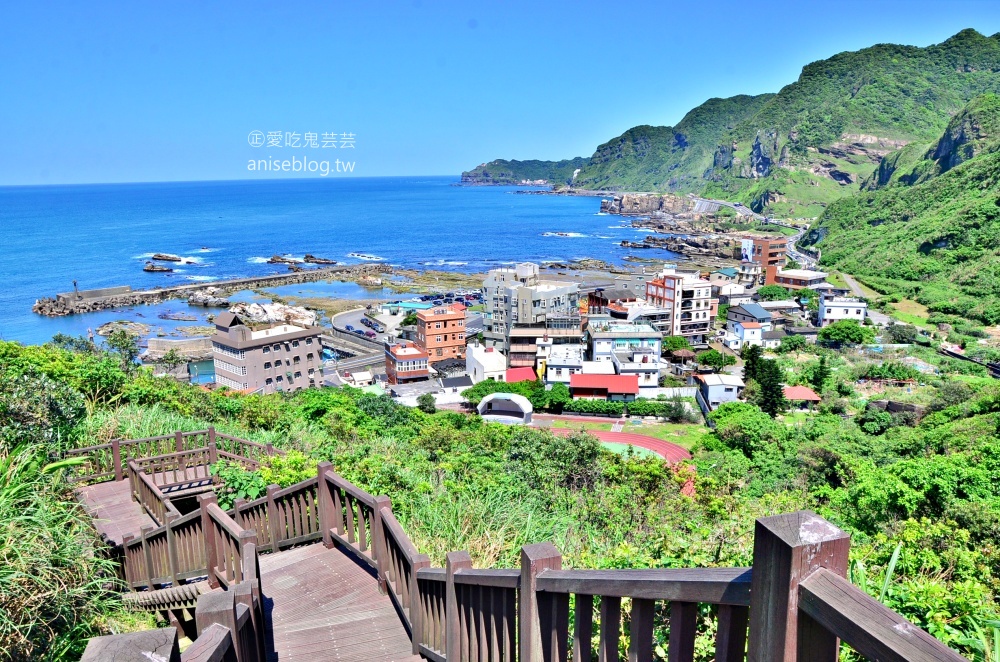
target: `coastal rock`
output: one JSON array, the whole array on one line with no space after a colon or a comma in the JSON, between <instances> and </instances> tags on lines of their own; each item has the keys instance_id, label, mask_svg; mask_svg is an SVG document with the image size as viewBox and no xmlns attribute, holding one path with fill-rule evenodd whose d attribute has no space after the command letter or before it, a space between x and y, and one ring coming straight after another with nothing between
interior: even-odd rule
<instances>
[{"instance_id":1,"label":"coastal rock","mask_svg":"<svg viewBox=\"0 0 1000 662\"><path fill-rule=\"evenodd\" d=\"M175 262L183 262L183 258L179 256L173 254L161 253L155 253L151 259L153 260Z\"/></svg>"},{"instance_id":2,"label":"coastal rock","mask_svg":"<svg viewBox=\"0 0 1000 662\"><path fill-rule=\"evenodd\" d=\"M272 255L267 262L269 264L297 264L303 261L302 260L285 256L276 255Z\"/></svg>"},{"instance_id":3,"label":"coastal rock","mask_svg":"<svg viewBox=\"0 0 1000 662\"><path fill-rule=\"evenodd\" d=\"M334 265L338 263L334 260L323 258L318 257L307 253L304 257L303 261L307 263L329 265Z\"/></svg>"},{"instance_id":4,"label":"coastal rock","mask_svg":"<svg viewBox=\"0 0 1000 662\"><path fill-rule=\"evenodd\" d=\"M675 214L689 211L694 207L688 199L671 194L657 194L626 193L615 196L611 199L601 199L601 212L610 214L633 215L644 215L668 213Z\"/></svg>"},{"instance_id":5,"label":"coastal rock","mask_svg":"<svg viewBox=\"0 0 1000 662\"><path fill-rule=\"evenodd\" d=\"M121 329L130 335L139 336L143 336L149 334L150 330L149 326L138 322L125 320L118 320L103 324L97 328L96 333L101 336L108 336Z\"/></svg>"},{"instance_id":6,"label":"coastal rock","mask_svg":"<svg viewBox=\"0 0 1000 662\"><path fill-rule=\"evenodd\" d=\"M197 291L189 295L187 299L189 305L198 305L208 307L229 307L229 300L222 295L218 288L210 287L203 290Z\"/></svg>"},{"instance_id":7,"label":"coastal rock","mask_svg":"<svg viewBox=\"0 0 1000 662\"><path fill-rule=\"evenodd\" d=\"M143 269L144 272L173 272L173 269L169 267L157 264L151 261L147 261L144 266Z\"/></svg>"},{"instance_id":8,"label":"coastal rock","mask_svg":"<svg viewBox=\"0 0 1000 662\"><path fill-rule=\"evenodd\" d=\"M646 237L642 243L644 248L659 248L689 256L706 256L737 260L739 251L739 242L732 238L721 236L651 236Z\"/></svg>"},{"instance_id":9,"label":"coastal rock","mask_svg":"<svg viewBox=\"0 0 1000 662\"><path fill-rule=\"evenodd\" d=\"M294 324L298 326L314 326L317 322L317 313L304 308L277 303L264 304L239 302L230 307L229 311L237 315L245 321L262 324L285 323Z\"/></svg>"},{"instance_id":10,"label":"coastal rock","mask_svg":"<svg viewBox=\"0 0 1000 662\"><path fill-rule=\"evenodd\" d=\"M160 313L157 317L160 319L179 321L197 321L197 316L189 313L168 311Z\"/></svg>"}]
</instances>

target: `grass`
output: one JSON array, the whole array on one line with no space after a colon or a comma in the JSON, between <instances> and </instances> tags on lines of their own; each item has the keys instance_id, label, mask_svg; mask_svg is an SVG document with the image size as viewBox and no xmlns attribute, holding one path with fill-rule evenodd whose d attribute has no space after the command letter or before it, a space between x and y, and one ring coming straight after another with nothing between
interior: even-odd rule
<instances>
[{"instance_id":1,"label":"grass","mask_svg":"<svg viewBox=\"0 0 1000 662\"><path fill-rule=\"evenodd\" d=\"M896 319L903 322L930 329L935 329L936 327L927 321L929 314L927 307L911 299L901 299L898 303L891 304L891 316Z\"/></svg>"},{"instance_id":2,"label":"grass","mask_svg":"<svg viewBox=\"0 0 1000 662\"><path fill-rule=\"evenodd\" d=\"M606 442L602 442L602 445L605 449L620 455L625 455L630 451L639 457L648 457L652 458L657 457L661 457L656 453L647 449L622 443Z\"/></svg>"},{"instance_id":3,"label":"grass","mask_svg":"<svg viewBox=\"0 0 1000 662\"><path fill-rule=\"evenodd\" d=\"M701 424L681 423L653 423L643 422L639 426L627 421L622 431L647 435L665 441L676 444L688 450L692 449L705 433L709 432L708 428ZM553 427L563 428L610 431L614 422L592 422L557 420L553 420Z\"/></svg>"}]
</instances>

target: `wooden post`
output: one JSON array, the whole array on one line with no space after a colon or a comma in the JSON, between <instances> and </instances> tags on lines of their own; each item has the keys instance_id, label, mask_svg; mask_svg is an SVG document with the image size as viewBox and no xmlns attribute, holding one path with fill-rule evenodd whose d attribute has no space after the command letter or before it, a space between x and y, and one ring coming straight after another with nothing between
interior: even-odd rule
<instances>
[{"instance_id":1,"label":"wooden post","mask_svg":"<svg viewBox=\"0 0 1000 662\"><path fill-rule=\"evenodd\" d=\"M628 662L642 662L653 659L653 622L655 601L647 599L632 599L630 638L628 656ZM671 616L670 623L671 640L668 654L670 660L674 660L673 645L673 637L675 629L675 624L673 616Z\"/></svg>"},{"instance_id":2,"label":"wooden post","mask_svg":"<svg viewBox=\"0 0 1000 662\"><path fill-rule=\"evenodd\" d=\"M111 442L112 447L113 467L115 477L115 481L120 481L124 479L122 465L121 456L120 439L113 439Z\"/></svg>"},{"instance_id":3,"label":"wooden post","mask_svg":"<svg viewBox=\"0 0 1000 662\"><path fill-rule=\"evenodd\" d=\"M211 588L219 588L220 584L216 575L216 570L218 563L218 551L216 537L215 524L209 513L208 508L210 504L217 504L216 494L203 494L198 497L202 521L202 527L204 539L206 564L208 569L208 583Z\"/></svg>"},{"instance_id":4,"label":"wooden post","mask_svg":"<svg viewBox=\"0 0 1000 662\"><path fill-rule=\"evenodd\" d=\"M372 523L372 555L376 563L378 576L379 588L382 593L386 594L386 570L388 562L388 553L383 524L382 509L387 508L391 514L391 500L386 496L375 497L375 505Z\"/></svg>"},{"instance_id":5,"label":"wooden post","mask_svg":"<svg viewBox=\"0 0 1000 662\"><path fill-rule=\"evenodd\" d=\"M411 631L412 655L419 655L422 641L423 625L423 611L421 605L417 575L418 570L430 566L430 558L424 554L419 554L414 558L411 569L409 592L410 603L409 608Z\"/></svg>"},{"instance_id":6,"label":"wooden post","mask_svg":"<svg viewBox=\"0 0 1000 662\"><path fill-rule=\"evenodd\" d=\"M318 464L317 503L318 516L322 535L323 545L327 548L333 547L332 537L330 531L332 527L334 506L332 497L329 486L326 479L326 473L334 468L331 462L322 462Z\"/></svg>"},{"instance_id":7,"label":"wooden post","mask_svg":"<svg viewBox=\"0 0 1000 662\"><path fill-rule=\"evenodd\" d=\"M670 605L670 632L668 646L668 662L683 662L694 659L694 652L697 626L698 608L697 603L673 601Z\"/></svg>"},{"instance_id":8,"label":"wooden post","mask_svg":"<svg viewBox=\"0 0 1000 662\"><path fill-rule=\"evenodd\" d=\"M598 654L598 662L617 662L621 625L621 598L616 596L601 596L600 603L600 630Z\"/></svg>"},{"instance_id":9,"label":"wooden post","mask_svg":"<svg viewBox=\"0 0 1000 662\"><path fill-rule=\"evenodd\" d=\"M274 448L272 443L267 443L265 446L266 451L265 451L268 456L274 455Z\"/></svg>"},{"instance_id":10,"label":"wooden post","mask_svg":"<svg viewBox=\"0 0 1000 662\"><path fill-rule=\"evenodd\" d=\"M209 426L207 430L208 444L213 445L216 443L216 432L214 426Z\"/></svg>"},{"instance_id":11,"label":"wooden post","mask_svg":"<svg viewBox=\"0 0 1000 662\"><path fill-rule=\"evenodd\" d=\"M147 538L148 532L153 530L152 526L146 525L141 528L140 535L145 568L145 578L148 590L153 590L153 575L151 551L148 544Z\"/></svg>"},{"instance_id":12,"label":"wooden post","mask_svg":"<svg viewBox=\"0 0 1000 662\"><path fill-rule=\"evenodd\" d=\"M591 662L592 658L593 607L593 595L581 594L575 594L575 609L573 639L573 648L572 659L576 662Z\"/></svg>"},{"instance_id":13,"label":"wooden post","mask_svg":"<svg viewBox=\"0 0 1000 662\"><path fill-rule=\"evenodd\" d=\"M244 526L243 519L241 513L241 509L246 503L245 499L241 498L236 498L233 503L233 518L236 523L242 528L247 528Z\"/></svg>"},{"instance_id":14,"label":"wooden post","mask_svg":"<svg viewBox=\"0 0 1000 662\"><path fill-rule=\"evenodd\" d=\"M176 543L172 527L173 522L178 519L178 515L169 511L166 515L165 530L168 560L170 574L172 579L172 583L174 587L179 585Z\"/></svg>"},{"instance_id":15,"label":"wooden post","mask_svg":"<svg viewBox=\"0 0 1000 662\"><path fill-rule=\"evenodd\" d=\"M747 635L748 609L744 607L725 605L720 605L718 612L718 627L715 650L716 662L742 662L745 652Z\"/></svg>"},{"instance_id":16,"label":"wooden post","mask_svg":"<svg viewBox=\"0 0 1000 662\"><path fill-rule=\"evenodd\" d=\"M184 440L183 433L179 430L175 432L175 451L179 453L184 450Z\"/></svg>"},{"instance_id":17,"label":"wooden post","mask_svg":"<svg viewBox=\"0 0 1000 662\"><path fill-rule=\"evenodd\" d=\"M281 540L281 531L284 529L283 522L279 522L280 516L274 495L280 489L279 486L273 484L266 487L268 526L272 545L271 552L276 554L279 550L279 543Z\"/></svg>"},{"instance_id":18,"label":"wooden post","mask_svg":"<svg viewBox=\"0 0 1000 662\"><path fill-rule=\"evenodd\" d=\"M217 448L215 440L209 440L208 445L209 463L214 465L218 460Z\"/></svg>"},{"instance_id":19,"label":"wooden post","mask_svg":"<svg viewBox=\"0 0 1000 662\"><path fill-rule=\"evenodd\" d=\"M446 556L446 583L445 604L446 616L445 620L446 638L445 657L449 660L460 660L465 659L461 653L463 639L467 639L468 635L462 632L462 624L460 620L460 612L454 578L455 573L459 570L472 567L471 556L465 551L449 552Z\"/></svg>"},{"instance_id":20,"label":"wooden post","mask_svg":"<svg viewBox=\"0 0 1000 662\"><path fill-rule=\"evenodd\" d=\"M797 662L799 646L798 637L799 631L798 584L817 568L824 568L841 576L846 576L850 541L849 535L810 511L799 512L758 519L755 528L747 662ZM831 634L814 633L810 638L808 653L804 659L819 662L837 660L839 644L836 637Z\"/></svg>"},{"instance_id":21,"label":"wooden post","mask_svg":"<svg viewBox=\"0 0 1000 662\"><path fill-rule=\"evenodd\" d=\"M521 547L521 570L519 612L519 652L518 659L522 662L543 662L543 641L550 641L549 633L542 633L536 591L536 581L538 574L545 570L552 569L559 570L562 566L562 554L552 543L540 543Z\"/></svg>"},{"instance_id":22,"label":"wooden post","mask_svg":"<svg viewBox=\"0 0 1000 662\"><path fill-rule=\"evenodd\" d=\"M128 551L128 544L136 538L131 534L125 534L123 537L122 547L123 569L123 573L130 590L134 590L132 583L136 574L134 564L130 567Z\"/></svg>"}]
</instances>

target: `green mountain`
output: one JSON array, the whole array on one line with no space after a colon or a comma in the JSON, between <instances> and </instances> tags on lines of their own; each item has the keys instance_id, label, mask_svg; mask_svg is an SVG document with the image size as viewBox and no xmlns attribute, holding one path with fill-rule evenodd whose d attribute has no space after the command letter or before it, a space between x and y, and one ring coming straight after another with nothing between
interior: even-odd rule
<instances>
[{"instance_id":1,"label":"green mountain","mask_svg":"<svg viewBox=\"0 0 1000 662\"><path fill-rule=\"evenodd\" d=\"M919 47L881 44L855 52L846 52L805 66L798 79L775 94L712 99L689 112L676 127L638 126L599 146L577 175L573 186L590 189L693 192L740 201L775 216L815 217L832 202L859 191L887 155L916 142L918 146L896 158L907 157L902 166L916 163L928 144L940 138L950 119L975 97L986 92L1000 92L1000 34L988 38L969 28L938 45Z\"/></svg>"},{"instance_id":2,"label":"green mountain","mask_svg":"<svg viewBox=\"0 0 1000 662\"><path fill-rule=\"evenodd\" d=\"M974 99L949 122L940 138L916 156L910 146L885 157L873 177L865 182L866 190L830 205L806 238L822 250L822 264L862 277L879 291L911 297L928 306L932 311L977 319L990 324L1000 323L1000 97L989 93Z\"/></svg>"},{"instance_id":3,"label":"green mountain","mask_svg":"<svg viewBox=\"0 0 1000 662\"><path fill-rule=\"evenodd\" d=\"M588 162L584 156L566 160L556 161L528 160L524 161L512 160L496 160L482 164L471 170L462 173L461 181L466 184L487 185L515 185L525 181L534 181L543 180L553 185L570 185L573 181L574 174Z\"/></svg>"}]
</instances>

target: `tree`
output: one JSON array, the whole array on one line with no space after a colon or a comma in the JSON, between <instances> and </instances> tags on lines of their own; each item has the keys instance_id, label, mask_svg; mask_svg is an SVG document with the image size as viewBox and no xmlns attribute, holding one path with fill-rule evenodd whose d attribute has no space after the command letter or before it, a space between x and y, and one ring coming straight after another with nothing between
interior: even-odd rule
<instances>
[{"instance_id":1,"label":"tree","mask_svg":"<svg viewBox=\"0 0 1000 662\"><path fill-rule=\"evenodd\" d=\"M116 329L107 337L106 344L110 351L118 355L121 363L121 367L123 371L130 374L134 371L139 354L138 340L137 336L123 329Z\"/></svg>"},{"instance_id":2,"label":"tree","mask_svg":"<svg viewBox=\"0 0 1000 662\"><path fill-rule=\"evenodd\" d=\"M911 325L893 323L884 330L884 336L889 343L896 344L911 344L915 341L917 333L916 328Z\"/></svg>"},{"instance_id":3,"label":"tree","mask_svg":"<svg viewBox=\"0 0 1000 662\"><path fill-rule=\"evenodd\" d=\"M436 412L436 402L433 394L427 393L420 395L417 399L417 408L428 414L432 414Z\"/></svg>"},{"instance_id":4,"label":"tree","mask_svg":"<svg viewBox=\"0 0 1000 662\"><path fill-rule=\"evenodd\" d=\"M175 348L172 348L164 354L158 362L165 367L168 372L171 372L186 361L186 359L180 355Z\"/></svg>"},{"instance_id":5,"label":"tree","mask_svg":"<svg viewBox=\"0 0 1000 662\"><path fill-rule=\"evenodd\" d=\"M742 351L742 358L744 362L743 378L744 382L758 379L758 371L763 352L762 348L757 345L745 345Z\"/></svg>"},{"instance_id":6,"label":"tree","mask_svg":"<svg viewBox=\"0 0 1000 662\"><path fill-rule=\"evenodd\" d=\"M698 353L697 358L699 363L713 368L717 372L725 367L736 363L736 358L728 354L725 354L713 349Z\"/></svg>"},{"instance_id":7,"label":"tree","mask_svg":"<svg viewBox=\"0 0 1000 662\"><path fill-rule=\"evenodd\" d=\"M691 348L690 344L686 338L682 336L668 336L663 338L662 345L663 351L672 351Z\"/></svg>"},{"instance_id":8,"label":"tree","mask_svg":"<svg viewBox=\"0 0 1000 662\"><path fill-rule=\"evenodd\" d=\"M409 311L400 322L400 326L415 326L418 320L417 315L415 311Z\"/></svg>"},{"instance_id":9,"label":"tree","mask_svg":"<svg viewBox=\"0 0 1000 662\"><path fill-rule=\"evenodd\" d=\"M820 356L818 365L813 373L811 377L811 384L819 394L824 390L824 385L831 376L831 371L827 364L826 355Z\"/></svg>"},{"instance_id":10,"label":"tree","mask_svg":"<svg viewBox=\"0 0 1000 662\"><path fill-rule=\"evenodd\" d=\"M864 327L854 320L848 320L841 320L821 329L818 334L818 340L828 343L838 343L861 344L871 343L874 339L875 333L873 329Z\"/></svg>"},{"instance_id":11,"label":"tree","mask_svg":"<svg viewBox=\"0 0 1000 662\"><path fill-rule=\"evenodd\" d=\"M569 389L566 384L557 381L548 392L548 406L550 410L556 413L561 413L564 406L572 400Z\"/></svg>"},{"instance_id":12,"label":"tree","mask_svg":"<svg viewBox=\"0 0 1000 662\"><path fill-rule=\"evenodd\" d=\"M759 405L761 409L773 418L787 408L787 402L783 393L783 372L775 359L765 359L760 362L757 380L760 386Z\"/></svg>"},{"instance_id":13,"label":"tree","mask_svg":"<svg viewBox=\"0 0 1000 662\"><path fill-rule=\"evenodd\" d=\"M786 288L776 285L766 285L758 289L757 295L760 301L774 301L787 299L789 296L789 292Z\"/></svg>"},{"instance_id":14,"label":"tree","mask_svg":"<svg viewBox=\"0 0 1000 662\"><path fill-rule=\"evenodd\" d=\"M780 345L777 349L777 353L786 353L800 350L806 346L806 340L802 335L796 334L790 334L781 339Z\"/></svg>"},{"instance_id":15,"label":"tree","mask_svg":"<svg viewBox=\"0 0 1000 662\"><path fill-rule=\"evenodd\" d=\"M784 268L789 269L800 269L801 267L800 263L792 258L788 258Z\"/></svg>"}]
</instances>

